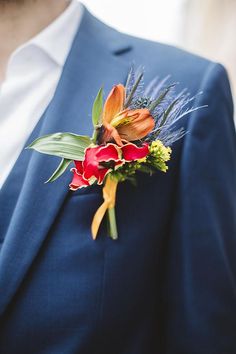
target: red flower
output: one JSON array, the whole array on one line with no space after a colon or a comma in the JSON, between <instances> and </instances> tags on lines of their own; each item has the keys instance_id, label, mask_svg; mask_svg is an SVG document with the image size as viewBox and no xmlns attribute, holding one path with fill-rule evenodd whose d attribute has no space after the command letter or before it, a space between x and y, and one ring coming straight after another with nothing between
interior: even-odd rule
<instances>
[{"instance_id":1,"label":"red flower","mask_svg":"<svg viewBox=\"0 0 236 354\"><path fill-rule=\"evenodd\" d=\"M105 143L115 139L116 145L123 146L122 140L131 141L139 140L143 138L147 135L154 129L155 123L154 119L151 114L149 110L145 108L137 109L128 109L124 107L125 101L125 87L120 84L113 87L108 96L104 105L102 122L104 129L102 140L103 143Z\"/></svg>"},{"instance_id":2,"label":"red flower","mask_svg":"<svg viewBox=\"0 0 236 354\"><path fill-rule=\"evenodd\" d=\"M124 145L121 147L122 151L123 159L127 162L128 162L141 159L146 157L149 153L149 145L146 143L139 147L136 145L132 143L128 143Z\"/></svg>"},{"instance_id":3,"label":"red flower","mask_svg":"<svg viewBox=\"0 0 236 354\"><path fill-rule=\"evenodd\" d=\"M80 188L89 186L97 180L97 184L102 184L105 177L109 172L115 169L124 164L125 161L121 159L121 150L117 145L109 143L111 144L92 147L88 147L85 151L84 161L75 161L75 168L70 169L74 173L72 181L70 185L70 189L75 191Z\"/></svg>"},{"instance_id":4,"label":"red flower","mask_svg":"<svg viewBox=\"0 0 236 354\"><path fill-rule=\"evenodd\" d=\"M123 164L124 164L120 156L121 155L119 147L114 144L110 143L104 146L89 147L85 151L85 158L83 164L84 172L83 177L88 180L92 180L97 179L97 184L102 184L105 177L111 170L115 169Z\"/></svg>"},{"instance_id":5,"label":"red flower","mask_svg":"<svg viewBox=\"0 0 236 354\"><path fill-rule=\"evenodd\" d=\"M112 143L105 145L88 147L85 151L84 161L75 161L75 167L70 170L74 173L72 181L70 185L70 189L74 191L80 188L89 186L96 181L98 184L102 184L106 175L111 171L116 169L124 164L124 163L141 159L146 157L149 153L149 147L147 143L145 143L139 147L132 143L128 143L120 147Z\"/></svg>"},{"instance_id":6,"label":"red flower","mask_svg":"<svg viewBox=\"0 0 236 354\"><path fill-rule=\"evenodd\" d=\"M76 168L72 168L71 171L74 173L72 181L69 186L71 190L75 191L76 190L82 187L86 187L91 184L89 182L89 181L84 178L83 175L83 162L81 161L75 161L75 164Z\"/></svg>"}]
</instances>

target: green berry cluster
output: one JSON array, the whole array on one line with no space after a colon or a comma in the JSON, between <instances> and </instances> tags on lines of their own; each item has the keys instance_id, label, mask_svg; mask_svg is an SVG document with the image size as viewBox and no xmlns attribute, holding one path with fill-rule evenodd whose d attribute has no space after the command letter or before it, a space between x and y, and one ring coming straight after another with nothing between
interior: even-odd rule
<instances>
[{"instance_id":1,"label":"green berry cluster","mask_svg":"<svg viewBox=\"0 0 236 354\"><path fill-rule=\"evenodd\" d=\"M157 169L165 173L168 169L166 162L170 160L171 153L172 151L170 147L166 147L160 140L154 140L149 146L149 154L144 158L136 161L128 162L121 166L117 169L110 172L111 176L120 182L124 181L128 179L133 181L136 171L141 171L150 174L150 175Z\"/></svg>"},{"instance_id":2,"label":"green berry cluster","mask_svg":"<svg viewBox=\"0 0 236 354\"><path fill-rule=\"evenodd\" d=\"M152 142L149 148L150 152L147 159L147 163L157 169L161 170L162 172L166 172L168 169L166 162L170 160L170 158L172 151L170 147L166 147L160 140L157 140Z\"/></svg>"}]
</instances>

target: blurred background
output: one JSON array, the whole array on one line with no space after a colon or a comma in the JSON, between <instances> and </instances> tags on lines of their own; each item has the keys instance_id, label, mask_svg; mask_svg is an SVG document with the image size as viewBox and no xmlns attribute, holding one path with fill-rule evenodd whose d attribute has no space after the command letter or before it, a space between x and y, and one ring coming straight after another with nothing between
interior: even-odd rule
<instances>
[{"instance_id":1,"label":"blurred background","mask_svg":"<svg viewBox=\"0 0 236 354\"><path fill-rule=\"evenodd\" d=\"M146 0L142 1L122 0L115 1L107 0L81 0L91 12L108 24L124 32L137 36L153 40L172 44L224 64L228 71L230 77L235 103L236 101L236 0Z\"/></svg>"}]
</instances>

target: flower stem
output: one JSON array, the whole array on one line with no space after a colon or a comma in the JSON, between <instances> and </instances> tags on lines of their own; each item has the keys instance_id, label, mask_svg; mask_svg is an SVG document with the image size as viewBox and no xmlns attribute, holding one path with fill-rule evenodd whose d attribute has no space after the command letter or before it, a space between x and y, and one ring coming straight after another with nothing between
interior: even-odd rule
<instances>
[{"instance_id":1,"label":"flower stem","mask_svg":"<svg viewBox=\"0 0 236 354\"><path fill-rule=\"evenodd\" d=\"M115 209L115 207L111 207L113 208L108 208L107 213L108 213L108 217L109 227L110 237L114 240L118 238L118 234L116 222Z\"/></svg>"}]
</instances>

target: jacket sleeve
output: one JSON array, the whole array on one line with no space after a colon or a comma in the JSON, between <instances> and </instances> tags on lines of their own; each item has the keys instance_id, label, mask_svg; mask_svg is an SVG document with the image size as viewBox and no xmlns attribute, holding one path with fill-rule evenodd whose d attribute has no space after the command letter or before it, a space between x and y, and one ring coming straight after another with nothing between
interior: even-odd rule
<instances>
[{"instance_id":1,"label":"jacket sleeve","mask_svg":"<svg viewBox=\"0 0 236 354\"><path fill-rule=\"evenodd\" d=\"M204 77L202 85L203 93L198 105L207 104L207 108L201 109L188 119L188 133L185 137L182 149L178 180L178 186L170 235L167 246L165 284L163 293L164 319L164 332L165 354L236 354L236 348L236 144L235 129L233 121L233 108L229 82L224 68L219 64L212 63Z\"/></svg>"}]
</instances>

